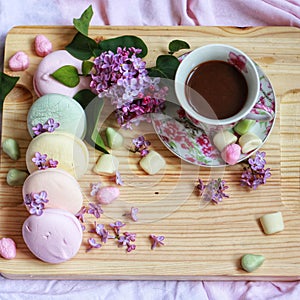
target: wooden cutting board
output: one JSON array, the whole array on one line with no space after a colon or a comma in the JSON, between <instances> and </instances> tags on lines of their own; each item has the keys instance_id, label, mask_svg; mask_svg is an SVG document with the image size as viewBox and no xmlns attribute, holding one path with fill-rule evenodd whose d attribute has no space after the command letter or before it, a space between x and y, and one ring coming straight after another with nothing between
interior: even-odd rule
<instances>
[{"instance_id":1,"label":"wooden cutting board","mask_svg":"<svg viewBox=\"0 0 300 300\"><path fill-rule=\"evenodd\" d=\"M4 102L2 129L2 138L12 137L20 142L22 158L14 163L1 152L0 193L0 237L12 237L17 243L17 257L13 260L0 259L0 271L3 276L10 278L115 279L158 279L291 280L300 279L300 203L299 199L300 143L300 29L288 27L233 28L229 27L91 27L90 37L108 38L128 34L140 36L148 46L147 66L152 66L158 54L166 54L168 43L175 38L185 40L194 48L210 43L228 43L243 50L255 60L271 81L277 97L277 115L275 125L270 136L262 149L267 152L267 165L271 168L272 176L265 185L251 192L239 186L239 180L242 169L241 165L225 168L201 168L184 162L167 150L157 137L151 125L125 133L129 139L145 132L152 143L152 147L163 155L167 163L166 169L154 176L147 176L138 167L138 156L124 150L117 153L125 185L120 188L121 197L112 204L103 208L105 213L98 222L106 224L119 220L126 222L126 231L137 233L136 250L127 254L124 248L118 248L115 241L110 241L101 248L86 253L86 239L92 235L86 232L80 251L75 258L63 264L52 265L41 262L29 252L21 236L22 223L28 215L22 203L21 188L6 185L6 172L11 168L26 169L24 158L30 138L26 128L26 113L36 97L32 85L32 77L41 58L34 54L33 41L37 34L45 34L53 44L54 50L61 49L71 41L75 33L73 27L15 27L9 32L6 40L4 70L8 74L21 76L17 85ZM201 206L199 198L192 190L199 176L205 182L210 178L222 177L229 185L227 193L231 196L218 205ZM281 210L285 224L285 231L269 236L264 234L258 220L261 215ZM89 171L80 181L86 204L92 200L89 194L89 185L100 180L107 184L108 180L94 174L91 170L99 154L89 146L91 159ZM240 257L247 253L263 254L266 259L262 267L252 273L246 273L240 267ZM25 72L11 72L8 68L8 58L19 50L25 51L30 56L30 66ZM149 237L151 233L165 236L165 246L151 250ZM124 214L133 206L139 207L140 211L138 223L131 222ZM95 219L87 217L87 222L92 223Z\"/></svg>"}]
</instances>

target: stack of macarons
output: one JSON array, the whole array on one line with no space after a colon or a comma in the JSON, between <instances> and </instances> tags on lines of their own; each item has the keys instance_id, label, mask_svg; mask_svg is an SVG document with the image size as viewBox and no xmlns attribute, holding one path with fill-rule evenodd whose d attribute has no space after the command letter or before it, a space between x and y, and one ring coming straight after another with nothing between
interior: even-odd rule
<instances>
[{"instance_id":1,"label":"stack of macarons","mask_svg":"<svg viewBox=\"0 0 300 300\"><path fill-rule=\"evenodd\" d=\"M29 144L26 153L26 165L30 174L24 182L22 192L25 205L31 215L25 220L22 230L23 238L30 251L38 258L45 262L54 264L66 261L75 256L79 250L82 240L82 227L75 215L81 208L83 204L83 197L78 180L87 172L89 161L89 153L86 145L83 140L87 127L85 113L79 103L72 98L76 91L55 81L50 75L54 71L63 65L71 64L79 67L78 61L65 51L56 51L47 55L40 64L34 77L34 87L39 97L32 105L27 116L27 126L32 139Z\"/></svg>"}]
</instances>

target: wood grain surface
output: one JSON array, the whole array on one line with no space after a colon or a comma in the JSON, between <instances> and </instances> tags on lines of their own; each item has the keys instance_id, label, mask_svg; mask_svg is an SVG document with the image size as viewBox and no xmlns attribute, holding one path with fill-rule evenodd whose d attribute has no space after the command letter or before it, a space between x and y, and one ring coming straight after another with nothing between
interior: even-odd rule
<instances>
[{"instance_id":1,"label":"wood grain surface","mask_svg":"<svg viewBox=\"0 0 300 300\"><path fill-rule=\"evenodd\" d=\"M30 138L26 128L26 117L28 109L37 97L33 91L32 77L41 58L34 54L33 42L36 34L44 34L53 44L54 50L61 49L71 41L75 33L73 27L14 27L6 38L4 70L7 74L21 76L17 85L5 101L3 109L2 138L12 137L19 141L21 149L21 159L14 162L1 152L0 193L0 237L12 237L17 243L17 257L13 260L0 259L0 271L2 275L11 278L116 279L161 279L282 280L300 279L300 217L299 185L300 159L299 119L300 105L300 29L288 27L259 27L255 28L203 27L92 27L89 35L94 38L107 38L128 34L140 36L150 48L146 59L148 67L153 65L158 54L167 54L168 43L175 38L185 40L194 48L210 43L227 43L241 49L253 58L270 79L277 97L277 115L273 131L261 150L267 151L267 164L271 169L272 175L267 184L254 191L245 190L238 184L243 165L221 168L204 168L185 163L166 149L157 137L151 125L125 132L127 141L143 132L152 141L152 147L163 155L167 163L165 169L155 176L147 176L138 166L138 156L126 150L115 152L120 160L120 169L125 185L120 188L121 197L112 204L103 208L105 213L98 222L106 224L119 220L126 222L126 231L137 233L136 250L127 254L124 248L118 248L113 240L99 248L86 253L86 239L92 235L86 232L80 251L72 260L56 266L41 262L31 254L24 243L21 233L22 224L28 214L22 203L21 187L9 187L6 183L6 174L10 168L26 169L24 157ZM218 205L203 206L199 198L193 191L194 185L200 176L205 182L210 178L222 177L229 185L228 193L230 197ZM281 210L285 224L285 231L269 236L264 234L258 219L264 214ZM88 172L80 181L86 204L93 200L89 194L89 185L100 180L109 185L108 179L94 174L91 170L100 153L89 146L90 164ZM263 254L266 259L263 265L253 273L247 273L240 268L240 257L247 253ZM30 67L24 72L11 72L8 68L8 58L21 49L30 56ZM165 236L165 246L151 250L149 237L151 233ZM138 223L131 222L124 214L133 206L139 207L140 211ZM87 217L88 229L95 220L91 217ZM105 123L114 126L114 121L110 116Z\"/></svg>"}]
</instances>

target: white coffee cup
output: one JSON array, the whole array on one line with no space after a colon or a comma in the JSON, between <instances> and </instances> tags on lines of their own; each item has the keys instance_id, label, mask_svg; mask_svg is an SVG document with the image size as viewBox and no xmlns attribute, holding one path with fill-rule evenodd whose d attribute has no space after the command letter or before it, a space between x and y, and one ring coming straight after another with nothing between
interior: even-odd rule
<instances>
[{"instance_id":1,"label":"white coffee cup","mask_svg":"<svg viewBox=\"0 0 300 300\"><path fill-rule=\"evenodd\" d=\"M261 114L261 109L260 111L256 109L256 113L251 112L255 105L259 101L260 83L257 69L254 63L245 53L238 49L228 45L222 44L208 44L192 51L182 60L177 70L175 77L175 92L178 99L179 103L186 113L186 114L189 119L195 126L205 128L220 128L225 129L233 127L240 121L244 119L251 119L265 121L270 121L273 117L269 112L265 111ZM192 71L198 66L208 61L223 61L233 65L241 72L245 79L248 87L248 94L243 106L240 111L233 115L224 119L210 118L204 116L193 108L187 97L187 81Z\"/></svg>"}]
</instances>

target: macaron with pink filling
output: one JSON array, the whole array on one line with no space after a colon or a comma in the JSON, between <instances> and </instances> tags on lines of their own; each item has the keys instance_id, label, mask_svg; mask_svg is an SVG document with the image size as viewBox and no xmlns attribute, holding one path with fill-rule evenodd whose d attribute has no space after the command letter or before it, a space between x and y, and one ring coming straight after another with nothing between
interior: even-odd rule
<instances>
[{"instance_id":1,"label":"macaron with pink filling","mask_svg":"<svg viewBox=\"0 0 300 300\"><path fill-rule=\"evenodd\" d=\"M26 179L23 185L22 190L24 202L28 196L40 193L43 191L46 192L48 202L44 204L46 208L52 208L63 209L75 214L80 210L83 204L83 197L80 186L76 179L64 170L55 168L50 168L43 170L38 170L29 175ZM29 210L28 206L25 207Z\"/></svg>"},{"instance_id":2,"label":"macaron with pink filling","mask_svg":"<svg viewBox=\"0 0 300 300\"><path fill-rule=\"evenodd\" d=\"M75 87L68 87L56 80L51 75L60 68L66 65L70 65L76 67L79 73L82 73L81 69L82 61L74 57L65 50L58 50L50 53L41 60L34 75L33 82L34 89L36 93L39 97L46 94L52 93L56 93L66 95L72 97L77 94L80 90L89 89L90 79L91 78L87 77L81 76L79 84Z\"/></svg>"},{"instance_id":3,"label":"macaron with pink filling","mask_svg":"<svg viewBox=\"0 0 300 300\"><path fill-rule=\"evenodd\" d=\"M42 215L30 215L23 224L22 231L23 238L28 248L36 257L45 262L53 264L56 264L64 262L74 257L78 252L81 246L83 233L81 225L78 219L74 215L67 211L59 209L55 209L47 208L49 209L44 209Z\"/></svg>"}]
</instances>

